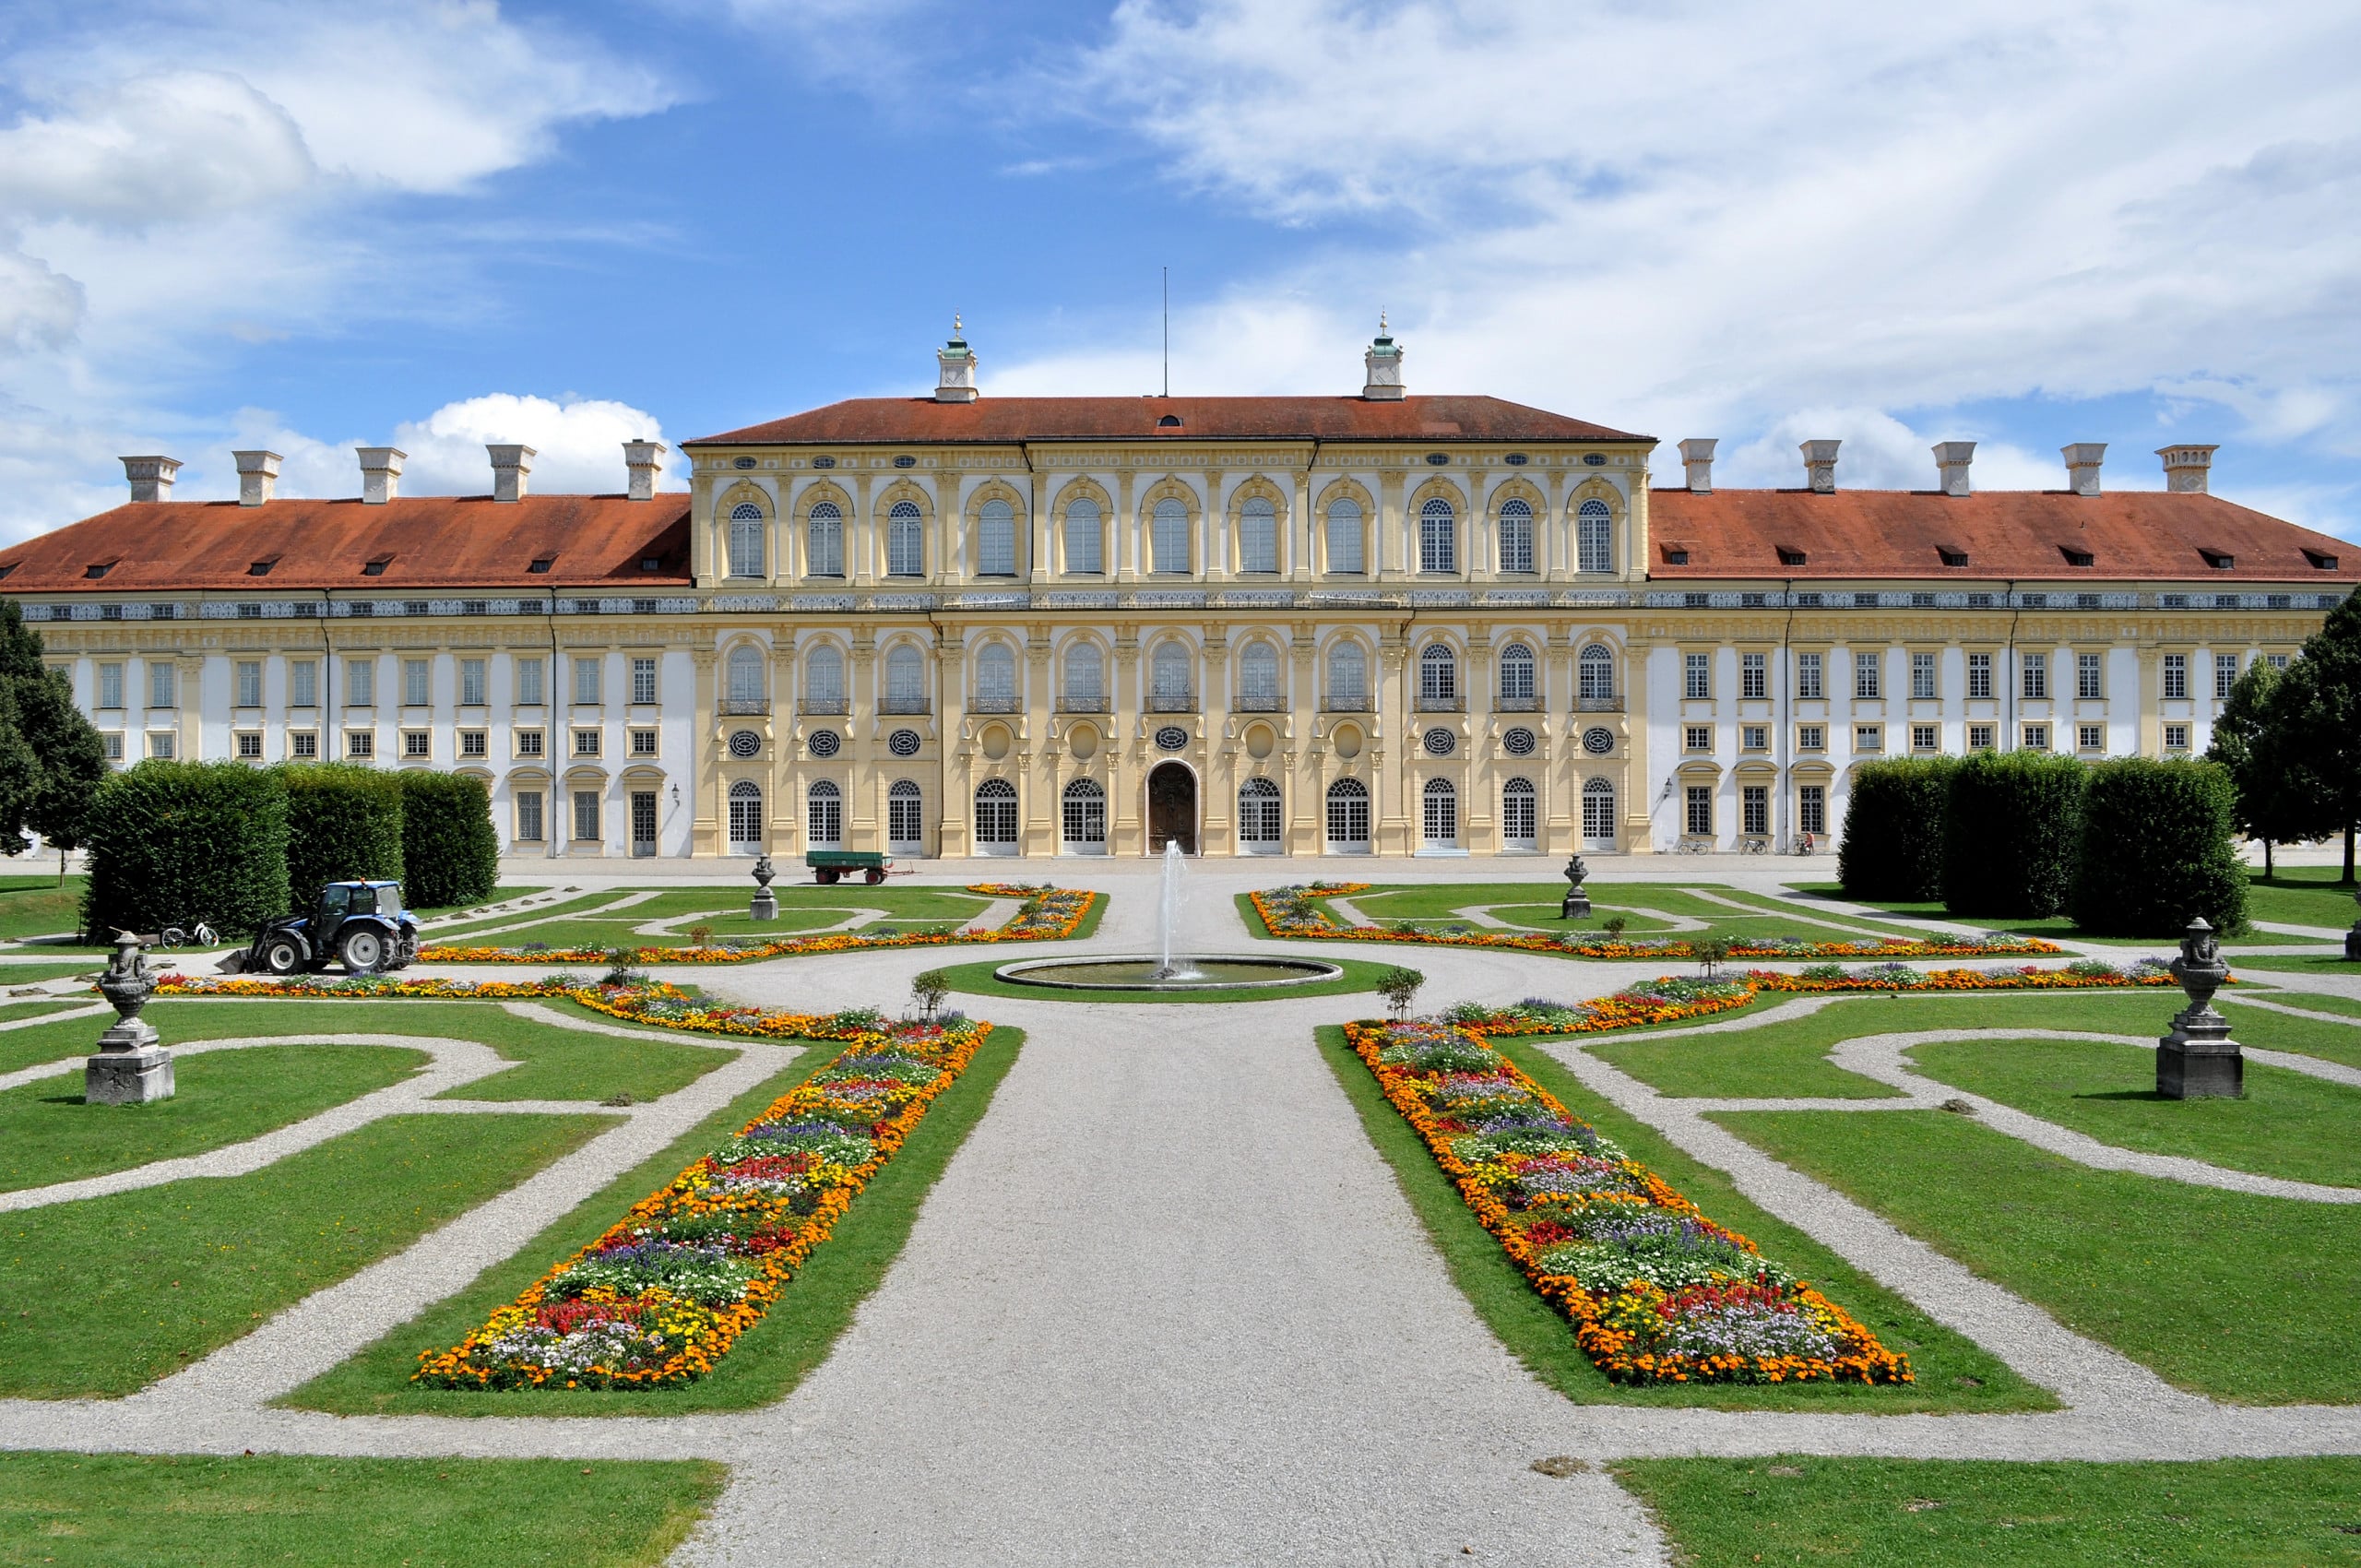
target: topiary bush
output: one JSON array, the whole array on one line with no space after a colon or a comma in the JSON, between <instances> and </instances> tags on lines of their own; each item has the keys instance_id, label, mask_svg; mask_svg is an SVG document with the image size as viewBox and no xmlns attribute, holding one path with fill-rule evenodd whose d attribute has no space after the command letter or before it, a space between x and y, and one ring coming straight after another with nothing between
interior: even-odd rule
<instances>
[{"instance_id":1,"label":"topiary bush","mask_svg":"<svg viewBox=\"0 0 2361 1568\"><path fill-rule=\"evenodd\" d=\"M276 769L286 787L288 805L287 872L291 896L298 908L310 909L325 883L356 879L402 879L404 869L404 795L399 775L358 765L330 764L284 764Z\"/></svg>"},{"instance_id":2,"label":"topiary bush","mask_svg":"<svg viewBox=\"0 0 2361 1568\"><path fill-rule=\"evenodd\" d=\"M1849 791L1838 855L1838 875L1846 897L1864 900L1916 902L1936 899L1940 893L1945 819L1952 775L1958 766L1956 758L1901 758L1866 764L1855 771Z\"/></svg>"},{"instance_id":3,"label":"topiary bush","mask_svg":"<svg viewBox=\"0 0 2361 1568\"><path fill-rule=\"evenodd\" d=\"M2066 909L2079 857L2081 810L2086 769L2078 760L2041 753L1980 754L1959 762L1952 775L1943 830L1941 897L1950 913L1976 917L2040 918L2057 914Z\"/></svg>"},{"instance_id":4,"label":"topiary bush","mask_svg":"<svg viewBox=\"0 0 2361 1568\"><path fill-rule=\"evenodd\" d=\"M2236 930L2245 921L2247 877L2236 843L2234 784L2226 769L2210 761L2123 757L2091 767L2082 804L2079 862L2069 908L2077 925L2094 934L2177 938L2193 915L2203 918L2218 931Z\"/></svg>"},{"instance_id":5,"label":"topiary bush","mask_svg":"<svg viewBox=\"0 0 2361 1568\"><path fill-rule=\"evenodd\" d=\"M85 840L88 855L82 917L85 932L105 941L118 929L154 933L166 925L205 921L226 937L250 935L267 921L289 912L287 793L279 774L231 762L202 763L150 760L114 776L101 786L91 804Z\"/></svg>"},{"instance_id":6,"label":"topiary bush","mask_svg":"<svg viewBox=\"0 0 2361 1568\"><path fill-rule=\"evenodd\" d=\"M481 902L490 897L497 884L499 838L492 823L489 792L482 781L469 776L419 769L397 772L402 792L404 887L407 903L427 909Z\"/></svg>"}]
</instances>

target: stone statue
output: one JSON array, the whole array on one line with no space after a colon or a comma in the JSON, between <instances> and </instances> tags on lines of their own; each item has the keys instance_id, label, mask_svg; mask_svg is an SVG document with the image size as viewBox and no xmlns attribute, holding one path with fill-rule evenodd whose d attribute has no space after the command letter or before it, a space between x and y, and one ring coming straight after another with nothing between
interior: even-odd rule
<instances>
[{"instance_id":1,"label":"stone statue","mask_svg":"<svg viewBox=\"0 0 2361 1568\"><path fill-rule=\"evenodd\" d=\"M750 918L758 921L776 921L778 917L778 904L770 885L776 874L769 857L765 854L758 856L752 873L758 886L750 905Z\"/></svg>"},{"instance_id":2,"label":"stone statue","mask_svg":"<svg viewBox=\"0 0 2361 1568\"><path fill-rule=\"evenodd\" d=\"M86 1060L86 1104L137 1104L172 1098L175 1090L171 1053L160 1046L156 1029L137 1016L155 989L155 978L145 963L143 939L128 932L117 932L115 951L98 988L118 1013L118 1021L101 1035L99 1052Z\"/></svg>"},{"instance_id":3,"label":"stone statue","mask_svg":"<svg viewBox=\"0 0 2361 1568\"><path fill-rule=\"evenodd\" d=\"M2229 976L2213 928L2201 918L2192 918L2182 939L2180 955L2170 967L2190 1004L2172 1020L2172 1032L2160 1039L2157 1057L2157 1093L2174 1099L2242 1095L2243 1060L2240 1046L2229 1037L2230 1022L2211 1006L2212 998Z\"/></svg>"},{"instance_id":4,"label":"stone statue","mask_svg":"<svg viewBox=\"0 0 2361 1568\"><path fill-rule=\"evenodd\" d=\"M1570 885L1561 901L1560 920L1588 919L1593 912L1591 903L1582 885L1588 870L1577 852L1570 860L1562 873L1569 880Z\"/></svg>"}]
</instances>

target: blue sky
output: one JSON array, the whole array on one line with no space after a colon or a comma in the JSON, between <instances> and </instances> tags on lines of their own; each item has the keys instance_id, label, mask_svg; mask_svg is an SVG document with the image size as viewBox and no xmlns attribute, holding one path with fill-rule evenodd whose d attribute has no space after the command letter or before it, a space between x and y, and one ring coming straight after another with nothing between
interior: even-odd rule
<instances>
[{"instance_id":1,"label":"blue sky","mask_svg":"<svg viewBox=\"0 0 2361 1568\"><path fill-rule=\"evenodd\" d=\"M1928 486L1933 440L1976 438L1981 484L2056 486L2061 443L2107 440L2111 486L2154 487L2165 441L2220 441L2216 490L2284 517L2361 539L2361 12L2326 5L2004 3L1950 6L1379 3L939 6L927 0L525 5L16 3L0 15L0 538L22 537L115 502L125 451L183 457L183 496L233 494L229 449L256 444L288 454L285 493L356 493L355 443L404 445L409 492L482 490L485 440L537 445L540 489L618 488L622 438L694 436L847 396L923 391L953 311L964 312L987 394L1152 391L1157 382L1157 268L1170 266L1176 392L1351 392L1380 308L1406 344L1413 391L1489 392L1666 438L1720 436L1723 483L1797 483L1800 438L1843 437L1842 483Z\"/></svg>"}]
</instances>

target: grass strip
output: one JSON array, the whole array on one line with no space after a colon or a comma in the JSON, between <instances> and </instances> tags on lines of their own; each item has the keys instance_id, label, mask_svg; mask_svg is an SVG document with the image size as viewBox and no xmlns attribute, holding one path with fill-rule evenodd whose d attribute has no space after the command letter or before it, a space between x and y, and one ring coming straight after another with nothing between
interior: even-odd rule
<instances>
[{"instance_id":1,"label":"grass strip","mask_svg":"<svg viewBox=\"0 0 2361 1568\"><path fill-rule=\"evenodd\" d=\"M1274 988L1235 987L1201 991L1149 992L1111 989L1074 989L1016 983L999 980L994 972L1004 960L984 960L946 969L953 990L963 993L1051 1002L1135 1004L1250 1003L1372 992L1381 974L1393 966L1349 960L1336 960L1344 972L1335 979Z\"/></svg>"},{"instance_id":2,"label":"grass strip","mask_svg":"<svg viewBox=\"0 0 2361 1568\"><path fill-rule=\"evenodd\" d=\"M1839 1068L1826 1059L1827 1044L1812 1041L1764 1041L1751 1032L1652 1042L1645 1039L1601 1041L1588 1047L1592 1054L1663 1093L1677 1098L1802 1098L1869 1099L1900 1098L1900 1092L1872 1079Z\"/></svg>"},{"instance_id":3,"label":"grass strip","mask_svg":"<svg viewBox=\"0 0 2361 1568\"><path fill-rule=\"evenodd\" d=\"M2324 946L2316 954L2272 954L2235 955L2237 968L2272 972L2297 973L2361 978L2361 962L2344 957L2339 947Z\"/></svg>"},{"instance_id":4,"label":"grass strip","mask_svg":"<svg viewBox=\"0 0 2361 1568\"><path fill-rule=\"evenodd\" d=\"M505 1117L425 1115L386 1118L244 1177L192 1181L0 1217L0 1396L58 1398L125 1395L241 1336L279 1310L348 1277L523 1180L611 1124L610 1117L519 1115Z\"/></svg>"},{"instance_id":5,"label":"grass strip","mask_svg":"<svg viewBox=\"0 0 2361 1568\"><path fill-rule=\"evenodd\" d=\"M386 1459L266 1455L231 1457L30 1453L0 1454L0 1563L57 1563L62 1568L256 1568L297 1562L322 1568L639 1568L663 1562L718 1496L727 1476L726 1467L711 1462L600 1462L587 1466L567 1460Z\"/></svg>"}]
</instances>

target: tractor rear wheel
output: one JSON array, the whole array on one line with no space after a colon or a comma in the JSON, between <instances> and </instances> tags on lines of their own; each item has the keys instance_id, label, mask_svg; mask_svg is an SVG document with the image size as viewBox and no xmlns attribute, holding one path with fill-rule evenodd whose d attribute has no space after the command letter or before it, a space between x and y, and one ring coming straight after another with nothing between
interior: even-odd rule
<instances>
[{"instance_id":1,"label":"tractor rear wheel","mask_svg":"<svg viewBox=\"0 0 2361 1568\"><path fill-rule=\"evenodd\" d=\"M355 975L374 974L381 968L386 958L386 945L381 932L364 928L345 932L339 944L339 957L346 971Z\"/></svg>"},{"instance_id":2,"label":"tractor rear wheel","mask_svg":"<svg viewBox=\"0 0 2361 1568\"><path fill-rule=\"evenodd\" d=\"M864 872L864 882L870 885L875 885L883 883L885 879L885 872L881 868L871 867Z\"/></svg>"},{"instance_id":3,"label":"tractor rear wheel","mask_svg":"<svg viewBox=\"0 0 2361 1568\"><path fill-rule=\"evenodd\" d=\"M260 968L275 976L293 975L303 968L304 956L301 945L291 937L281 936L268 941L263 945L260 956Z\"/></svg>"},{"instance_id":4,"label":"tractor rear wheel","mask_svg":"<svg viewBox=\"0 0 2361 1568\"><path fill-rule=\"evenodd\" d=\"M839 881L839 872L832 868L823 868L816 872L816 880L823 885L834 885Z\"/></svg>"}]
</instances>

